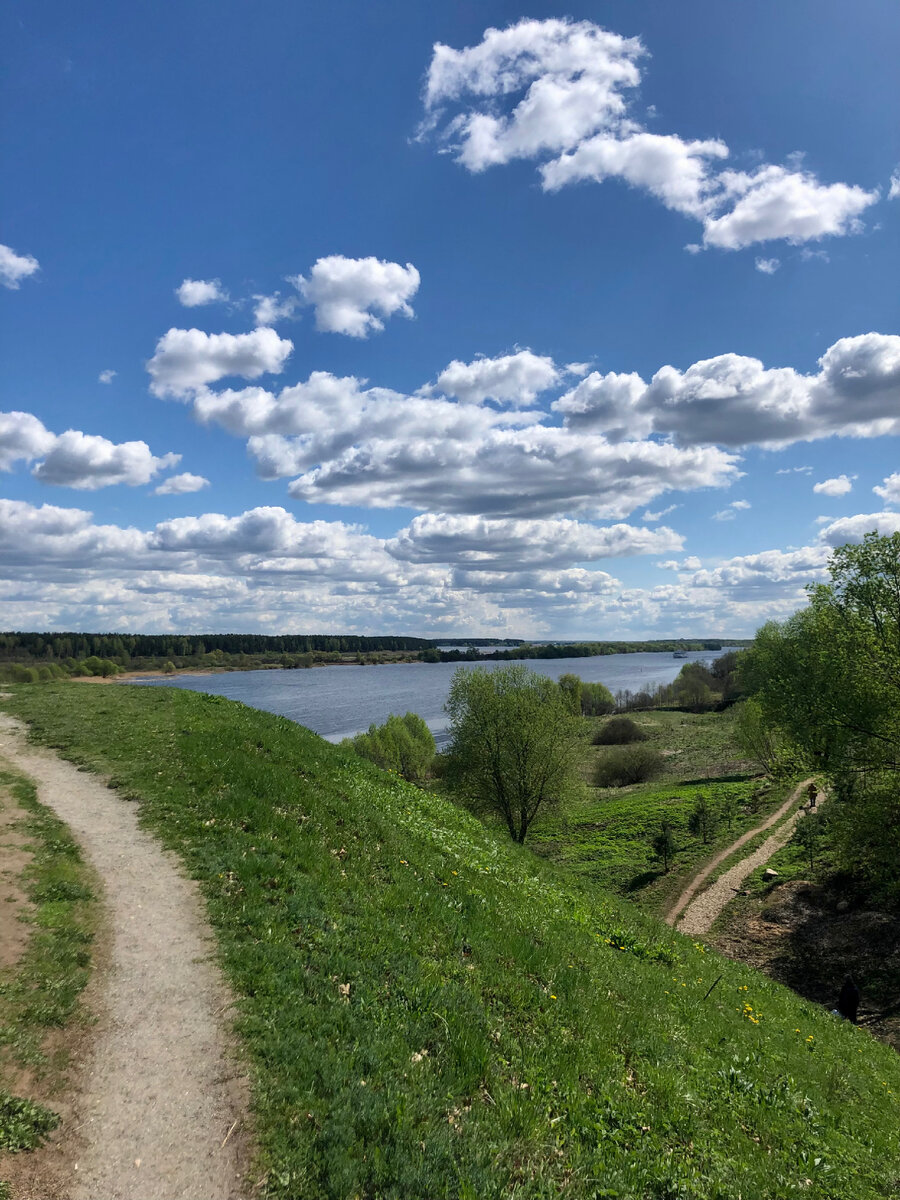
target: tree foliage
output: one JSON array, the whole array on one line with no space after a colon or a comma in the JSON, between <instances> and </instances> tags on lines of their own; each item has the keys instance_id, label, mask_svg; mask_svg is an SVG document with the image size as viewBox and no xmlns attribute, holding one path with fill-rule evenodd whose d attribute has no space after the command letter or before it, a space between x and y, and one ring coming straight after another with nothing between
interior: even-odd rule
<instances>
[{"instance_id":1,"label":"tree foliage","mask_svg":"<svg viewBox=\"0 0 900 1200\"><path fill-rule=\"evenodd\" d=\"M367 732L344 742L358 754L412 782L421 782L426 776L435 754L435 744L433 736L426 723L418 714L408 712L403 717L391 714L382 726L371 724Z\"/></svg>"},{"instance_id":2,"label":"tree foliage","mask_svg":"<svg viewBox=\"0 0 900 1200\"><path fill-rule=\"evenodd\" d=\"M842 866L881 889L900 897L900 652L900 534L882 537L869 533L860 545L846 545L835 550L829 565L831 583L809 587L810 606L783 623L763 626L740 666L745 687L757 698L764 721L782 731L799 750L809 768L827 773L835 803L830 825Z\"/></svg>"},{"instance_id":3,"label":"tree foliage","mask_svg":"<svg viewBox=\"0 0 900 1200\"><path fill-rule=\"evenodd\" d=\"M578 771L579 750L584 740L584 723L572 707L571 696L553 681L518 664L492 670L459 668L453 676L446 706L451 722L449 747L447 753L447 778L474 806L500 814L515 842L524 843L528 830L542 806L560 803L580 790Z\"/></svg>"}]
</instances>

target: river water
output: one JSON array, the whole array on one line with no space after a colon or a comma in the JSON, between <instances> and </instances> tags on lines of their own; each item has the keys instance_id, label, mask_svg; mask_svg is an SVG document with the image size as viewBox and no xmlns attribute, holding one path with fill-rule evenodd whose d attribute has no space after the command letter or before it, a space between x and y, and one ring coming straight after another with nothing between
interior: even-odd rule
<instances>
[{"instance_id":1,"label":"river water","mask_svg":"<svg viewBox=\"0 0 900 1200\"><path fill-rule=\"evenodd\" d=\"M335 742L358 733L373 722L381 724L391 713L417 712L427 723L441 745L449 722L443 708L453 674L460 664L467 670L479 664L494 670L501 662L478 663L402 663L371 666L345 665L293 670L268 670L150 678L134 682L151 686L172 686L224 696L262 710L285 716ZM620 689L643 690L674 680L684 663L668 653L636 653L580 658L528 660L525 665L554 679L569 671L590 682L602 682L614 693ZM726 650L688 653L688 661L710 662Z\"/></svg>"}]
</instances>

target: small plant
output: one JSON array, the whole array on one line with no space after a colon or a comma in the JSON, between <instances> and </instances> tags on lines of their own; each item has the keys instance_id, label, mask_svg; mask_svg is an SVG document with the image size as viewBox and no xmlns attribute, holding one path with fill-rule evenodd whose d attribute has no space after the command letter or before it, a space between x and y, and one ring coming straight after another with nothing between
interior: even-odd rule
<instances>
[{"instance_id":1,"label":"small plant","mask_svg":"<svg viewBox=\"0 0 900 1200\"><path fill-rule=\"evenodd\" d=\"M637 745L611 746L596 765L594 781L597 787L623 787L653 779L662 772L664 764L663 756L659 751L647 746Z\"/></svg>"},{"instance_id":2,"label":"small plant","mask_svg":"<svg viewBox=\"0 0 900 1200\"><path fill-rule=\"evenodd\" d=\"M48 1134L60 1124L60 1116L35 1102L15 1096L0 1090L0 1151L14 1152L34 1149L42 1143Z\"/></svg>"},{"instance_id":3,"label":"small plant","mask_svg":"<svg viewBox=\"0 0 900 1200\"><path fill-rule=\"evenodd\" d=\"M622 745L646 741L648 736L644 730L631 718L622 716L616 716L607 721L596 734L594 740L594 745Z\"/></svg>"}]
</instances>

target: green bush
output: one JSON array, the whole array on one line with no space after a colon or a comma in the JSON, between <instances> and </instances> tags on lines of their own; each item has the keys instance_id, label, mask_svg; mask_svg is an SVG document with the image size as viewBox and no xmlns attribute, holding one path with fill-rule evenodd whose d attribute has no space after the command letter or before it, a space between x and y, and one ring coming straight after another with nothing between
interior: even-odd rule
<instances>
[{"instance_id":1,"label":"green bush","mask_svg":"<svg viewBox=\"0 0 900 1200\"><path fill-rule=\"evenodd\" d=\"M434 739L425 722L418 714L408 712L402 717L392 714L382 726L371 724L367 732L346 740L343 744L353 749L356 753L383 768L394 772L411 782L421 782L427 774L435 755Z\"/></svg>"},{"instance_id":2,"label":"green bush","mask_svg":"<svg viewBox=\"0 0 900 1200\"><path fill-rule=\"evenodd\" d=\"M594 745L624 745L638 742L647 741L648 734L630 718L622 716L612 718L603 725L594 738Z\"/></svg>"},{"instance_id":3,"label":"green bush","mask_svg":"<svg viewBox=\"0 0 900 1200\"><path fill-rule=\"evenodd\" d=\"M581 710L584 716L599 716L608 714L614 711L616 705L612 694L606 686L598 682L581 682Z\"/></svg>"},{"instance_id":4,"label":"green bush","mask_svg":"<svg viewBox=\"0 0 900 1200\"><path fill-rule=\"evenodd\" d=\"M596 765L594 781L597 787L622 787L651 780L662 772L664 764L663 756L659 751L649 746L636 744L611 746Z\"/></svg>"}]
</instances>

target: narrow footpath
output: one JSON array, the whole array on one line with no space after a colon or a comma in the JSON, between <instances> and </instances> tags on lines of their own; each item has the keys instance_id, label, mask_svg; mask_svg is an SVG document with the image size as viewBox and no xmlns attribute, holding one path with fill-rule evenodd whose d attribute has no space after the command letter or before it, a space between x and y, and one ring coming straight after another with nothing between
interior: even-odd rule
<instances>
[{"instance_id":1,"label":"narrow footpath","mask_svg":"<svg viewBox=\"0 0 900 1200\"><path fill-rule=\"evenodd\" d=\"M82 1067L74 1101L75 1121L60 1133L69 1184L64 1200L242 1200L248 1140L246 1083L224 1025L231 1001L214 959L212 941L196 887L184 874L177 859L137 825L137 806L124 800L99 780L49 751L27 745L24 725L0 714L0 753L36 783L39 799L68 825L103 884L103 902L109 945L100 978L91 982L97 1024L88 1061Z\"/></svg>"},{"instance_id":2,"label":"narrow footpath","mask_svg":"<svg viewBox=\"0 0 900 1200\"><path fill-rule=\"evenodd\" d=\"M764 864L789 841L798 822L805 814L803 809L799 809L789 817L752 853L720 876L712 885L689 904L677 922L678 931L693 936L705 934L751 872ZM794 803L810 781L806 780L798 786L792 794L789 804ZM731 854L738 843L718 859ZM820 794L819 805L825 801L826 795ZM762 830L775 822L771 820ZM783 805L779 813L786 811Z\"/></svg>"},{"instance_id":3,"label":"narrow footpath","mask_svg":"<svg viewBox=\"0 0 900 1200\"><path fill-rule=\"evenodd\" d=\"M787 800L760 825L746 832L708 862L705 866L691 881L665 915L665 922L670 925L676 925L683 933L705 933L725 903L720 904L718 909L702 929L688 928L683 924L694 906L691 902L709 877L725 860L760 833L775 825L787 815L811 780L807 779L798 784ZM733 873L756 857L775 838L770 838L752 855L727 872L699 898L703 899L727 877L731 877ZM739 876L739 881L770 857L780 845L772 845L763 859L754 862ZM738 887L732 877L728 886L731 899L731 886ZM796 817L789 824L791 833L796 822ZM787 836L781 844L787 841Z\"/></svg>"}]
</instances>

